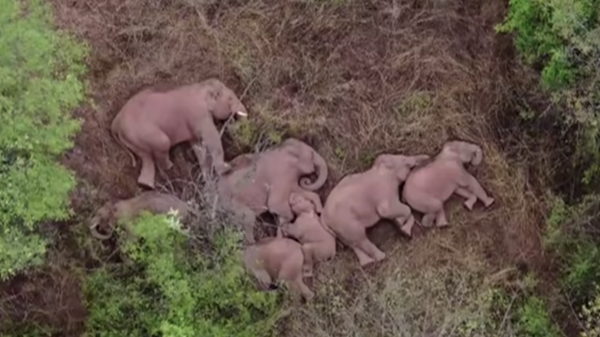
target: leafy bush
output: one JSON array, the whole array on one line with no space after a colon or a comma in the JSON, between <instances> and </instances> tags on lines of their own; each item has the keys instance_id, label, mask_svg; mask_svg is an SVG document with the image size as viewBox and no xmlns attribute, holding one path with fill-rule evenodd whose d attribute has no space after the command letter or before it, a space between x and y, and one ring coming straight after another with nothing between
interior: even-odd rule
<instances>
[{"instance_id":1,"label":"leafy bush","mask_svg":"<svg viewBox=\"0 0 600 337\"><path fill-rule=\"evenodd\" d=\"M238 232L223 231L215 240L217 254L213 259L198 253L198 244L182 230L175 218L146 215L138 219L132 231L136 239L125 243L124 253L131 260L126 263L101 268L89 276L84 288L86 294L89 312L87 329L90 336L174 336L252 337L269 335L274 323L276 308L276 298L274 294L257 291L245 272L240 262L237 241L242 237Z\"/></svg>"},{"instance_id":2,"label":"leafy bush","mask_svg":"<svg viewBox=\"0 0 600 337\"><path fill-rule=\"evenodd\" d=\"M558 327L552 322L545 304L542 300L536 297L529 297L517 312L519 336L528 337L556 337L560 336Z\"/></svg>"},{"instance_id":3,"label":"leafy bush","mask_svg":"<svg viewBox=\"0 0 600 337\"><path fill-rule=\"evenodd\" d=\"M600 337L600 287L596 286L595 292L595 296L588 303L583 306L581 312L580 317L583 323L583 330L580 335L580 337Z\"/></svg>"},{"instance_id":4,"label":"leafy bush","mask_svg":"<svg viewBox=\"0 0 600 337\"><path fill-rule=\"evenodd\" d=\"M36 226L42 222L69 217L68 195L75 183L75 177L57 162L57 156L72 146L71 138L80 128L79 122L70 117L70 112L84 99L84 86L80 79L85 69L83 65L86 49L67 36L53 30L50 7L41 0L0 0L0 87L0 187L0 265L0 279L5 279L26 267L41 263L45 250L45 239L36 233Z\"/></svg>"},{"instance_id":5,"label":"leafy bush","mask_svg":"<svg viewBox=\"0 0 600 337\"><path fill-rule=\"evenodd\" d=\"M498 32L516 32L515 45L527 63L541 67L542 83L544 87L552 91L554 101L562 108L564 119L569 124L574 123L578 126L579 132L578 160L588 167L582 182L591 183L600 172L600 109L597 103L600 91L600 65L597 61L600 57L600 0L509 0L509 11L506 21L497 27Z\"/></svg>"}]
</instances>

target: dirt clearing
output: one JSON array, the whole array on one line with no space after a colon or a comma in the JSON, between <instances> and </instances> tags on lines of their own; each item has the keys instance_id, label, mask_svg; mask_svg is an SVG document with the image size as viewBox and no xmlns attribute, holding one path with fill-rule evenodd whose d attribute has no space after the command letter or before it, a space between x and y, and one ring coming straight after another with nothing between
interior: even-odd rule
<instances>
[{"instance_id":1,"label":"dirt clearing","mask_svg":"<svg viewBox=\"0 0 600 337\"><path fill-rule=\"evenodd\" d=\"M311 282L317 294L316 303L307 306L290 300L288 313L280 323L288 336L417 336L435 334L456 335L487 331L493 309L488 307L493 282L503 282L515 267L542 271L545 267L540 245L539 229L543 222L544 203L536 189L548 178L533 168L541 161L510 125L515 115L515 92L525 76L512 61L511 42L496 35L492 27L504 17L504 1L421 1L369 0L303 1L93 0L55 1L59 23L91 44L90 81L95 106L84 107L76 113L85 120L77 145L66 160L84 182L74 205L80 214L87 214L107 199L133 197L139 167L133 168L127 154L109 136L110 121L128 97L146 85L188 83L216 76L239 94L251 114L249 123L238 125L226 137L227 159L254 149L255 144L275 142L292 135L310 143L327 159L330 171L326 193L343 175L366 169L378 153L436 154L447 139L462 139L480 144L484 150L484 163L472 172L497 201L491 209L483 211L480 204L470 213L456 199L447 206L451 228L431 231L408 242L389 224L378 225L369 236L389 255L386 261L361 271L353 252L340 246L338 256L330 263L317 266L315 278ZM171 151L176 169L169 173L169 180L185 179L196 162L184 145ZM158 182L166 184L167 178L158 176Z\"/></svg>"}]
</instances>

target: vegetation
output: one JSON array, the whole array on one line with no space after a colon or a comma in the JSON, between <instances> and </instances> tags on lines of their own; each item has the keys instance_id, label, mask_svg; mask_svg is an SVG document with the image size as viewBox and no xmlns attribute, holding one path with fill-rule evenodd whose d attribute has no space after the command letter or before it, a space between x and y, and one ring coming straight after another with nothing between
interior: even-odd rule
<instances>
[{"instance_id":1,"label":"vegetation","mask_svg":"<svg viewBox=\"0 0 600 337\"><path fill-rule=\"evenodd\" d=\"M124 254L131 262L103 266L89 275L85 283L85 290L89 311L86 331L92 336L171 336L175 337L194 336L210 336L221 337L234 336L247 337L271 335L276 311L276 295L257 291L252 280L247 277L238 259L241 255L238 248L239 233L224 230L215 239L217 254L212 259L203 255L198 241L185 231L175 217L155 216L147 215L140 217L132 229L135 239L124 244Z\"/></svg>"},{"instance_id":2,"label":"vegetation","mask_svg":"<svg viewBox=\"0 0 600 337\"><path fill-rule=\"evenodd\" d=\"M69 217L68 197L76 182L73 174L58 163L58 156L73 145L72 138L79 129L79 122L71 117L70 111L79 105L84 97L84 88L81 77L85 70L83 62L87 50L66 35L54 31L52 25L53 18L48 6L40 0L33 0L25 3L13 0L1 0L0 26L2 31L0 38L0 186L0 274L0 280L4 280L28 267L42 264L48 238L40 236L39 231L43 223L52 220L63 220Z\"/></svg>"},{"instance_id":3,"label":"vegetation","mask_svg":"<svg viewBox=\"0 0 600 337\"><path fill-rule=\"evenodd\" d=\"M600 54L600 0L555 0L549 1L527 0L510 0L509 12L506 21L497 27L500 32L515 32L515 45L526 63L541 68L541 83L551 94L566 127L575 126L577 140L576 153L573 157L574 165L586 168L581 182L590 186L589 193L582 198L573 198L569 196L553 196L548 216L545 239L548 248L560 258L562 270L561 285L570 305L575 307L580 316L582 331L580 336L596 336L600 328L597 316L598 283L600 279L600 238L597 234L598 226L598 195L594 191L598 185L600 169L600 112L598 103L600 68L598 61ZM536 316L536 320L528 320L532 336L550 336L556 334L545 314L540 300L533 300L524 314Z\"/></svg>"}]
</instances>

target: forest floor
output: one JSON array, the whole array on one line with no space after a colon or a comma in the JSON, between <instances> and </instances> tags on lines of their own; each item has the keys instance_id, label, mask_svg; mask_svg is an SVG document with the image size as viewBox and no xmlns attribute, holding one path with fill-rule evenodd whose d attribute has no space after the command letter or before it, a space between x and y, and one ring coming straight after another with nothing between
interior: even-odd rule
<instances>
[{"instance_id":1,"label":"forest floor","mask_svg":"<svg viewBox=\"0 0 600 337\"><path fill-rule=\"evenodd\" d=\"M365 170L379 153L436 154L447 139L464 139L481 145L485 151L483 165L470 170L497 201L489 210L479 204L469 213L457 198L446 205L451 227L419 232L409 242L389 223L378 225L368 235L387 255L387 260L362 270L350 249L339 246L339 253L333 261L319 265L309 286L317 292L315 303L308 305L289 298L280 325L285 336L406 336L457 335L465 329L487 329L493 313L493 288L512 286L529 271L536 272L542 284L551 282L549 261L540 245L546 210L545 192L553 177L548 163L560 160L552 157L552 130L540 126L534 138L518 125L525 101L535 102L530 85L536 81L516 60L510 37L496 35L493 27L505 17L505 1L448 0L283 1L269 0L227 1L196 0L53 0L60 25L91 45L89 80L93 102L75 112L84 122L74 148L66 157L67 166L75 170L82 183L73 200L76 213L84 219L108 199L133 197L140 189L135 185L139 167L132 167L129 157L110 137L109 123L129 96L147 85L188 83L216 76L236 91L250 111L250 125L234 135L225 133L227 159L253 150L254 144L294 136L306 141L326 158L331 171L323 196L346 174ZM172 151L175 169L157 180L180 195L178 180L185 180L194 168L194 158L183 144ZM75 329L83 318L66 309L64 322ZM497 335L508 335L509 324L494 328Z\"/></svg>"}]
</instances>

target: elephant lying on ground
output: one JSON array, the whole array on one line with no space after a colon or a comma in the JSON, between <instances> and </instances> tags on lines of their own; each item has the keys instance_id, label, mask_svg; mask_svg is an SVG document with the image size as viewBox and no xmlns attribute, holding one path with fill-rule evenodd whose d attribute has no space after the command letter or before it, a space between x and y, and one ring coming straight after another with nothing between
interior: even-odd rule
<instances>
[{"instance_id":1,"label":"elephant lying on ground","mask_svg":"<svg viewBox=\"0 0 600 337\"><path fill-rule=\"evenodd\" d=\"M302 269L304 261L304 257L300 243L291 239L279 237L273 237L263 238L257 243L244 249L243 256L245 266L256 278L262 290L267 290L271 283L278 280L283 280L303 295L305 299L309 300L313 298L314 294L303 281L302 274Z\"/></svg>"},{"instance_id":2,"label":"elephant lying on ground","mask_svg":"<svg viewBox=\"0 0 600 337\"><path fill-rule=\"evenodd\" d=\"M422 223L424 227L431 227L435 223L439 227L449 225L443 207L445 201L454 193L467 199L463 204L471 211L478 198L488 208L495 200L488 196L479 183L464 167L464 163L470 163L478 166L482 160L482 149L477 145L462 141L452 141L446 143L441 151L433 161L422 167L413 170L408 176L403 189L403 199L414 209L424 213Z\"/></svg>"},{"instance_id":3,"label":"elephant lying on ground","mask_svg":"<svg viewBox=\"0 0 600 337\"><path fill-rule=\"evenodd\" d=\"M143 90L129 99L113 120L111 127L111 132L119 144L125 147L131 157L133 166L135 166L135 159L131 151L141 158L142 166L138 180L138 184L154 189L155 171L155 162L162 170L169 170L173 165L169 157L169 151L171 147L188 140L193 145L194 151L202 143L206 146L213 160L215 170L219 175L225 172L231 167L224 161L224 153L219 132L214 124L214 120L226 120L234 114L241 116L247 116L247 110L232 90L216 79L212 78L201 82L182 86L166 92L160 92L150 89Z\"/></svg>"},{"instance_id":4,"label":"elephant lying on ground","mask_svg":"<svg viewBox=\"0 0 600 337\"><path fill-rule=\"evenodd\" d=\"M326 201L321 219L324 225L332 229L340 240L351 247L357 256L362 266L385 259L386 255L371 242L366 235L366 229L373 226L383 217L394 221L403 234L411 236L414 219L408 206L399 201L399 186L406 178L412 168L429 159L428 155L407 156L399 155L383 154L378 156L369 170L344 177L330 193Z\"/></svg>"},{"instance_id":5,"label":"elephant lying on ground","mask_svg":"<svg viewBox=\"0 0 600 337\"><path fill-rule=\"evenodd\" d=\"M322 225L319 215L316 210L316 206L311 200L300 194L293 192L290 197L290 203L292 210L296 216L295 222L286 224L281 227L281 235L291 237L299 241L302 245L304 257L303 277L309 277L313 276L313 265L314 261L325 261L333 258L336 253L336 243L335 234L329 229Z\"/></svg>"},{"instance_id":6,"label":"elephant lying on ground","mask_svg":"<svg viewBox=\"0 0 600 337\"><path fill-rule=\"evenodd\" d=\"M155 214L166 214L172 209L178 211L178 217L183 221L187 220L188 216L196 214L196 211L186 203L175 196L154 191L146 191L135 197L115 202L110 201L105 203L96 213L90 223L90 229L92 236L101 240L107 239L111 236L115 226L120 220L130 220L139 216L143 210ZM99 228L108 234L103 234L98 231Z\"/></svg>"},{"instance_id":7,"label":"elephant lying on ground","mask_svg":"<svg viewBox=\"0 0 600 337\"><path fill-rule=\"evenodd\" d=\"M317 212L321 211L323 206L319 197L314 191L322 187L328 177L328 168L324 159L312 148L302 141L292 138L288 138L280 144L262 153L240 155L231 161L232 169L225 174L218 178L217 189L220 205L225 209L235 214L244 227L246 234L246 240L249 244L254 242L254 227L257 216L267 211L271 212L276 215L280 226L292 221L294 217L289 201L292 192L298 193L312 201L315 205ZM316 172L318 176L312 184L306 176ZM206 168L209 164L203 159L202 166Z\"/></svg>"}]
</instances>

